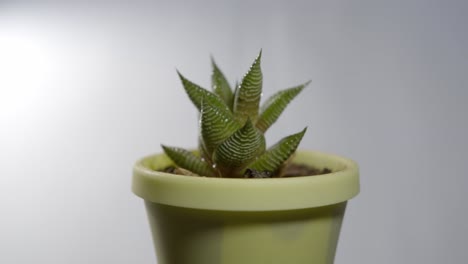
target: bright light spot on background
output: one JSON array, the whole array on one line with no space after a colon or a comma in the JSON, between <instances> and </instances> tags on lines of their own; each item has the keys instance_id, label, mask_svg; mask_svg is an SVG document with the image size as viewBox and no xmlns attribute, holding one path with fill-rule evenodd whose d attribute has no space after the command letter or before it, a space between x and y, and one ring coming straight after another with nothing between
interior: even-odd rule
<instances>
[{"instance_id":1,"label":"bright light spot on background","mask_svg":"<svg viewBox=\"0 0 468 264\"><path fill-rule=\"evenodd\" d=\"M30 29L26 30L20 27L7 23L0 27L0 112L13 112L19 107L29 104L44 88L57 70L58 65L57 60L57 56L54 56L54 51L50 44L41 32L36 32Z\"/></svg>"}]
</instances>

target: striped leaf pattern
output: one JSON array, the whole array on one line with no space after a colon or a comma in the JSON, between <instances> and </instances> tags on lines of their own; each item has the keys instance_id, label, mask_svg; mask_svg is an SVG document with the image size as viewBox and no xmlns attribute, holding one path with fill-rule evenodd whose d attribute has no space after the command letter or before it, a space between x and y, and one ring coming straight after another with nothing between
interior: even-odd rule
<instances>
[{"instance_id":1,"label":"striped leaf pattern","mask_svg":"<svg viewBox=\"0 0 468 264\"><path fill-rule=\"evenodd\" d=\"M242 169L247 164L252 161L256 157L265 151L265 138L253 125L249 118L245 125L237 131L221 144L219 146L215 151L213 155L213 160L217 168L221 170L222 174L231 176Z\"/></svg>"},{"instance_id":2,"label":"striped leaf pattern","mask_svg":"<svg viewBox=\"0 0 468 264\"><path fill-rule=\"evenodd\" d=\"M249 118L253 121L257 120L262 90L262 74L260 65L261 61L261 51L258 56L255 60L247 73L242 80L240 85L237 90L235 94L233 111L235 117L238 122L243 123Z\"/></svg>"},{"instance_id":3,"label":"striped leaf pattern","mask_svg":"<svg viewBox=\"0 0 468 264\"><path fill-rule=\"evenodd\" d=\"M222 72L219 68L215 62L213 58L211 58L212 66L213 70L212 75L212 88L214 93L218 95L221 99L223 99L226 104L230 109L231 111L232 109L233 93L229 84L229 83Z\"/></svg>"},{"instance_id":4,"label":"striped leaf pattern","mask_svg":"<svg viewBox=\"0 0 468 264\"><path fill-rule=\"evenodd\" d=\"M178 172L188 175L192 172L199 175L214 177L243 177L246 170L250 169L276 177L281 173L286 160L293 154L307 129L284 138L265 152L266 145L264 134L279 117L291 101L307 86L309 82L278 92L272 96L260 107L260 102L262 91L261 51L241 81L234 86L234 91L213 58L211 60L213 71L211 77L212 91L209 91L190 81L177 71L187 95L200 112L199 156L181 148L162 146L167 156L173 160L176 165L186 170L178 170Z\"/></svg>"},{"instance_id":5,"label":"striped leaf pattern","mask_svg":"<svg viewBox=\"0 0 468 264\"><path fill-rule=\"evenodd\" d=\"M162 147L167 156L178 166L202 176L209 176L213 177L215 174L211 166L193 153L181 148L165 146L163 144Z\"/></svg>"},{"instance_id":6,"label":"striped leaf pattern","mask_svg":"<svg viewBox=\"0 0 468 264\"><path fill-rule=\"evenodd\" d=\"M225 140L232 135L232 134L241 127L234 120L232 114L228 112L219 111L216 107L212 105L207 101L203 101L202 105L202 109L200 117L200 128L203 145L205 149L208 153L213 153L214 149Z\"/></svg>"},{"instance_id":7,"label":"striped leaf pattern","mask_svg":"<svg viewBox=\"0 0 468 264\"><path fill-rule=\"evenodd\" d=\"M306 127L305 129L298 133L286 137L281 140L276 144L269 149L251 164L247 167L257 171L265 171L274 172L294 153L303 137L307 129Z\"/></svg>"},{"instance_id":8,"label":"striped leaf pattern","mask_svg":"<svg viewBox=\"0 0 468 264\"><path fill-rule=\"evenodd\" d=\"M209 152L207 150L200 133L199 138L199 148L198 148L201 158L205 160L207 162L211 164L211 156Z\"/></svg>"},{"instance_id":9,"label":"striped leaf pattern","mask_svg":"<svg viewBox=\"0 0 468 264\"><path fill-rule=\"evenodd\" d=\"M309 81L298 86L284 90L278 92L269 98L262 106L259 117L256 123L256 127L265 134L267 130L279 117L288 104L311 82Z\"/></svg>"},{"instance_id":10,"label":"striped leaf pattern","mask_svg":"<svg viewBox=\"0 0 468 264\"><path fill-rule=\"evenodd\" d=\"M218 109L218 111L227 112L231 112L227 105L226 105L222 99L215 94L186 79L180 72L177 72L182 82L184 88L187 94L193 103L200 112L203 100L208 101L212 105Z\"/></svg>"},{"instance_id":11,"label":"striped leaf pattern","mask_svg":"<svg viewBox=\"0 0 468 264\"><path fill-rule=\"evenodd\" d=\"M234 110L233 111L234 108L235 96L237 93L238 89L240 85L239 86L239 81L236 81L234 88L233 95L231 103L231 106L230 106L232 110L233 112Z\"/></svg>"}]
</instances>

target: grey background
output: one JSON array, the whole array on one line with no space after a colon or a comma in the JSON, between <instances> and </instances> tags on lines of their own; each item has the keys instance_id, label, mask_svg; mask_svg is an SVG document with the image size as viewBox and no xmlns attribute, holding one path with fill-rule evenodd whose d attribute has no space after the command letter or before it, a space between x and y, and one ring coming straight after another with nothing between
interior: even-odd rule
<instances>
[{"instance_id":1,"label":"grey background","mask_svg":"<svg viewBox=\"0 0 468 264\"><path fill-rule=\"evenodd\" d=\"M195 111L183 91L175 72L176 67L193 81L208 87L210 70L209 55L213 54L231 82L240 79L262 47L265 97L278 90L312 79L312 84L288 109L267 136L269 145L287 134L309 127L301 148L329 151L355 159L361 166L362 193L349 204L336 258L336 264L370 263L463 263L467 257L468 216L464 197L468 182L465 166L468 160L467 125L468 73L468 5L465 1L342 1L172 1L100 3L68 2L44 3L0 2L0 263L154 263L155 259L142 201L130 192L131 166L138 157L160 151L160 143L189 147L196 145L197 124Z\"/></svg>"}]
</instances>

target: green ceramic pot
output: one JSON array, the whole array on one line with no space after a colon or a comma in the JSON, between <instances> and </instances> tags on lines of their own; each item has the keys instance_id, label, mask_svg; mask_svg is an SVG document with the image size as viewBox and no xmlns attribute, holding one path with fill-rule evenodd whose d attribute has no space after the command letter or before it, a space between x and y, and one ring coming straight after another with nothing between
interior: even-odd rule
<instances>
[{"instance_id":1,"label":"green ceramic pot","mask_svg":"<svg viewBox=\"0 0 468 264\"><path fill-rule=\"evenodd\" d=\"M146 157L139 161L134 168L132 189L134 193L144 199L152 232L158 264L286 264L333 264L338 239L347 201L359 193L359 180L357 164L350 160L333 155L318 152L298 151L293 161L297 163L308 164L318 168L329 168L334 172L324 175L287 178L259 179L233 179L183 176L154 171L171 165L171 161L163 154Z\"/></svg>"}]
</instances>

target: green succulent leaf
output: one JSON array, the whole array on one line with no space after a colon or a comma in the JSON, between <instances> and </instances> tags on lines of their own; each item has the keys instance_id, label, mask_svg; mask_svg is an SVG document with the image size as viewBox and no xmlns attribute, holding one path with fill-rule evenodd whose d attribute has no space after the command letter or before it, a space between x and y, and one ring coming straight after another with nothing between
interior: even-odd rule
<instances>
[{"instance_id":1,"label":"green succulent leaf","mask_svg":"<svg viewBox=\"0 0 468 264\"><path fill-rule=\"evenodd\" d=\"M230 108L232 111L232 104L233 98L234 96L230 86L229 83L224 75L215 62L213 58L211 58L212 66L213 70L212 75L212 88L215 94L217 94Z\"/></svg>"},{"instance_id":2,"label":"green succulent leaf","mask_svg":"<svg viewBox=\"0 0 468 264\"><path fill-rule=\"evenodd\" d=\"M220 111L227 112L231 112L229 108L226 104L220 97L213 93L186 79L181 73L177 71L178 74L182 82L184 88L187 94L193 103L200 112L201 110L203 100L208 101L210 104L215 106Z\"/></svg>"},{"instance_id":3,"label":"green succulent leaf","mask_svg":"<svg viewBox=\"0 0 468 264\"><path fill-rule=\"evenodd\" d=\"M229 112L225 112L221 111L213 105L211 101L204 100L202 104L202 108L200 118L200 127L202 142L203 146L207 153L213 153L214 149L225 140L231 136L235 132L240 128L240 125L234 121L232 114Z\"/></svg>"},{"instance_id":4,"label":"green succulent leaf","mask_svg":"<svg viewBox=\"0 0 468 264\"><path fill-rule=\"evenodd\" d=\"M162 147L167 156L178 166L202 176L214 176L215 174L211 166L193 153L181 148L165 146L163 144Z\"/></svg>"},{"instance_id":5,"label":"green succulent leaf","mask_svg":"<svg viewBox=\"0 0 468 264\"><path fill-rule=\"evenodd\" d=\"M261 131L265 133L270 126L277 120L283 111L290 102L311 82L309 81L305 83L285 90L283 90L278 92L269 98L262 106L259 117L256 123L256 127Z\"/></svg>"},{"instance_id":6,"label":"green succulent leaf","mask_svg":"<svg viewBox=\"0 0 468 264\"><path fill-rule=\"evenodd\" d=\"M244 123L249 117L253 122L257 119L259 108L262 90L262 74L260 65L261 63L261 51L251 66L249 70L243 78L240 85L237 89L235 94L233 110L235 118L241 123Z\"/></svg>"},{"instance_id":7,"label":"green succulent leaf","mask_svg":"<svg viewBox=\"0 0 468 264\"><path fill-rule=\"evenodd\" d=\"M303 137L307 129L308 128L304 128L301 132L285 137L276 144L270 148L259 157L246 168L252 169L258 171L264 171L273 172L277 171L284 162L294 153Z\"/></svg>"},{"instance_id":8,"label":"green succulent leaf","mask_svg":"<svg viewBox=\"0 0 468 264\"><path fill-rule=\"evenodd\" d=\"M210 153L208 152L201 136L200 134L199 136L199 147L198 149L201 157L207 162L211 164L212 164L211 157Z\"/></svg>"},{"instance_id":9,"label":"green succulent leaf","mask_svg":"<svg viewBox=\"0 0 468 264\"><path fill-rule=\"evenodd\" d=\"M262 133L260 133L253 125L249 118L243 127L238 130L222 143L219 146L213 153L213 160L217 168L221 171L223 175L228 175L228 177L234 177L244 166L250 162L256 157L265 151L265 139Z\"/></svg>"},{"instance_id":10,"label":"green succulent leaf","mask_svg":"<svg viewBox=\"0 0 468 264\"><path fill-rule=\"evenodd\" d=\"M239 86L239 81L236 81L234 88L232 100L231 99L230 105L231 109L235 109L234 108L235 96L237 93ZM235 110L231 110L233 111Z\"/></svg>"},{"instance_id":11,"label":"green succulent leaf","mask_svg":"<svg viewBox=\"0 0 468 264\"><path fill-rule=\"evenodd\" d=\"M198 137L199 143L198 154L176 147L162 146L166 154L177 166L175 173L186 175L200 175L214 177L269 177L281 174L285 167L285 163L295 151L307 129L284 138L265 152L266 145L264 134L279 117L291 101L307 86L309 82L278 92L272 96L260 108L260 102L262 94L263 77L261 67L262 50L260 52L242 79L233 88L213 58L211 58L212 68L211 82L212 90L207 90L185 78L181 73L177 71L187 95L199 111L199 123L200 133Z\"/></svg>"}]
</instances>

